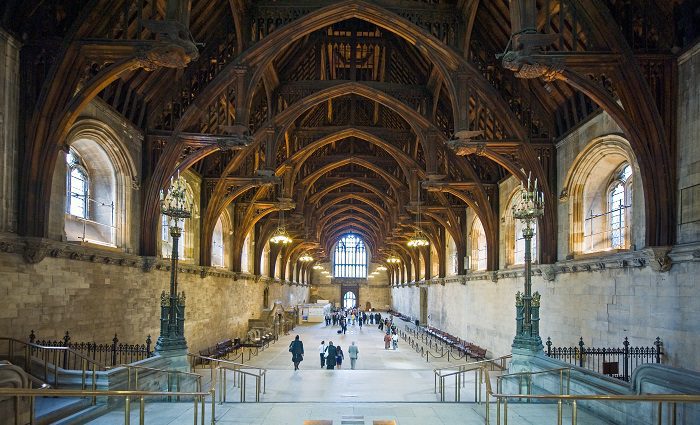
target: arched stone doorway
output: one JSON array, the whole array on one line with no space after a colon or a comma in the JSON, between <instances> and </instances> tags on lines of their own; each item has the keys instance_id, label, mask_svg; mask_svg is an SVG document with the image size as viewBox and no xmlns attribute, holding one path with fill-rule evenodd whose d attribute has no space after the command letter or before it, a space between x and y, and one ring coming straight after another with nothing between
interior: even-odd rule
<instances>
[{"instance_id":1,"label":"arched stone doorway","mask_svg":"<svg viewBox=\"0 0 700 425\"><path fill-rule=\"evenodd\" d=\"M372 307L371 308L371 304L368 300L365 305L365 311L370 311Z\"/></svg>"},{"instance_id":2,"label":"arched stone doorway","mask_svg":"<svg viewBox=\"0 0 700 425\"><path fill-rule=\"evenodd\" d=\"M266 287L263 292L263 309L267 309L269 305L269 287Z\"/></svg>"}]
</instances>

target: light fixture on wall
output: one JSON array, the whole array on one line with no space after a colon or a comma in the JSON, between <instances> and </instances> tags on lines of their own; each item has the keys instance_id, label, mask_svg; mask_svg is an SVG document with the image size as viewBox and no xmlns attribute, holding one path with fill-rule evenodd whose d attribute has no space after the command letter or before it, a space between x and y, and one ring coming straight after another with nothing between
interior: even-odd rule
<instances>
[{"instance_id":1,"label":"light fixture on wall","mask_svg":"<svg viewBox=\"0 0 700 425\"><path fill-rule=\"evenodd\" d=\"M299 259L299 261L304 262L309 262L313 261L313 257L307 254L303 254Z\"/></svg>"},{"instance_id":2,"label":"light fixture on wall","mask_svg":"<svg viewBox=\"0 0 700 425\"><path fill-rule=\"evenodd\" d=\"M420 183L418 186L417 206L416 233L411 237L407 243L408 246L413 248L429 246L429 242L423 233L420 227L421 219L421 203L420 194L421 194Z\"/></svg>"}]
</instances>

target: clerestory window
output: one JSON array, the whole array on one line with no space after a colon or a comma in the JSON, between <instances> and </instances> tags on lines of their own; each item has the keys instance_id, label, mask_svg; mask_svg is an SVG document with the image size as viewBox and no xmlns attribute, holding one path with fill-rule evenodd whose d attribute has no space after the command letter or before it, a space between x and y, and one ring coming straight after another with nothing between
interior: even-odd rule
<instances>
[{"instance_id":1,"label":"clerestory window","mask_svg":"<svg viewBox=\"0 0 700 425\"><path fill-rule=\"evenodd\" d=\"M482 270L486 270L487 266L487 246L486 235L482 223L478 217L473 221L471 236L471 269L477 271Z\"/></svg>"},{"instance_id":2,"label":"clerestory window","mask_svg":"<svg viewBox=\"0 0 700 425\"><path fill-rule=\"evenodd\" d=\"M609 239L611 248L627 248L627 242L628 216L631 205L631 178L632 174L630 164L625 164L614 174L614 179L608 190L608 196L607 211L609 227Z\"/></svg>"},{"instance_id":3,"label":"clerestory window","mask_svg":"<svg viewBox=\"0 0 700 425\"><path fill-rule=\"evenodd\" d=\"M89 186L89 177L82 159L76 151L72 147L66 157L68 170L67 189L68 194L67 199L67 212L72 215L87 220L89 212L88 208Z\"/></svg>"}]
</instances>

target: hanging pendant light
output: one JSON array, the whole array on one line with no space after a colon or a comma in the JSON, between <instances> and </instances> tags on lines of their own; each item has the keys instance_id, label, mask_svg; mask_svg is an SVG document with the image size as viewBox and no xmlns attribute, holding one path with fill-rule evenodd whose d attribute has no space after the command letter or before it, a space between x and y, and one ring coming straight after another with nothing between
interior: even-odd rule
<instances>
[{"instance_id":1,"label":"hanging pendant light","mask_svg":"<svg viewBox=\"0 0 700 425\"><path fill-rule=\"evenodd\" d=\"M304 262L309 262L313 261L313 257L307 254L303 254L299 259L299 261Z\"/></svg>"},{"instance_id":2,"label":"hanging pendant light","mask_svg":"<svg viewBox=\"0 0 700 425\"><path fill-rule=\"evenodd\" d=\"M415 234L407 243L408 246L413 248L420 247L424 247L429 245L429 241L427 239L424 235L422 231L418 230Z\"/></svg>"},{"instance_id":3,"label":"hanging pendant light","mask_svg":"<svg viewBox=\"0 0 700 425\"><path fill-rule=\"evenodd\" d=\"M384 271L388 270L386 266L381 265L376 268L377 271Z\"/></svg>"},{"instance_id":4,"label":"hanging pendant light","mask_svg":"<svg viewBox=\"0 0 700 425\"><path fill-rule=\"evenodd\" d=\"M314 265L312 268L312 269L317 270L322 270L323 268L323 266L316 264L318 265Z\"/></svg>"},{"instance_id":5,"label":"hanging pendant light","mask_svg":"<svg viewBox=\"0 0 700 425\"><path fill-rule=\"evenodd\" d=\"M386 262L392 264L397 264L401 262L400 258L392 254L387 258Z\"/></svg>"},{"instance_id":6,"label":"hanging pendant light","mask_svg":"<svg viewBox=\"0 0 700 425\"><path fill-rule=\"evenodd\" d=\"M418 190L417 217L416 224L417 229L414 235L407 243L410 248L424 247L429 245L429 241L425 236L420 228L421 218L421 203L420 196L421 192L419 183Z\"/></svg>"},{"instance_id":7,"label":"hanging pendant light","mask_svg":"<svg viewBox=\"0 0 700 425\"><path fill-rule=\"evenodd\" d=\"M273 234L269 241L272 243L285 245L289 244L293 241L286 230L284 219L284 210L280 207L279 214L279 225Z\"/></svg>"},{"instance_id":8,"label":"hanging pendant light","mask_svg":"<svg viewBox=\"0 0 700 425\"><path fill-rule=\"evenodd\" d=\"M293 241L283 226L279 226L273 234L274 235L270 238L270 242L276 244L281 244L285 245L290 243Z\"/></svg>"}]
</instances>

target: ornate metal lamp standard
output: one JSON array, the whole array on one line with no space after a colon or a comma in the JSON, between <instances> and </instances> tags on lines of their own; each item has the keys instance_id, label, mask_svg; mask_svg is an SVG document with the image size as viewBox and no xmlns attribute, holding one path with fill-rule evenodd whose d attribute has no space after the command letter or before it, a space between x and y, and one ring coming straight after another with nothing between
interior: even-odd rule
<instances>
[{"instance_id":1,"label":"ornate metal lamp standard","mask_svg":"<svg viewBox=\"0 0 700 425\"><path fill-rule=\"evenodd\" d=\"M528 176L528 183L525 189L521 182L520 193L520 198L513 207L513 216L524 222L523 236L525 240L525 247L524 260L525 264L524 277L524 293L516 293L516 333L512 347L516 349L523 349L532 352L542 352L543 346L539 333L539 317L540 295L537 291L532 295L531 268L532 264L531 241L534 234L533 224L544 214L544 198L542 193L537 191L537 178L532 187Z\"/></svg>"},{"instance_id":2,"label":"ornate metal lamp standard","mask_svg":"<svg viewBox=\"0 0 700 425\"><path fill-rule=\"evenodd\" d=\"M180 221L191 217L192 209L192 204L187 197L187 185L184 178L178 174L177 178L172 181L167 193L164 197L162 189L160 194L161 202L161 212L170 218L169 225L169 231L172 238L171 272L170 279L170 294L167 298L164 290L161 295L161 331L155 347L155 352L164 355L178 355L186 353L187 345L184 333L184 324L185 296L184 291L179 295L177 291L178 263L178 243L183 230L178 226Z\"/></svg>"}]
</instances>

